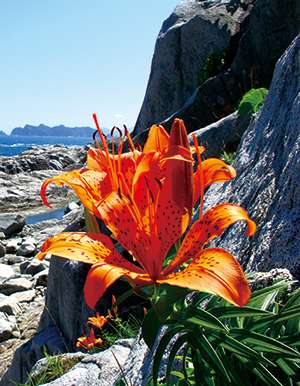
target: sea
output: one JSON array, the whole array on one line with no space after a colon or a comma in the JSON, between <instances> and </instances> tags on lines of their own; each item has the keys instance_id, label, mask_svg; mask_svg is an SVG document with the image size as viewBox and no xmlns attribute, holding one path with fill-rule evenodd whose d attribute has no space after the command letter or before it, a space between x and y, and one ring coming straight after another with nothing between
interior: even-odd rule
<instances>
[{"instance_id":1,"label":"sea","mask_svg":"<svg viewBox=\"0 0 300 386\"><path fill-rule=\"evenodd\" d=\"M45 146L47 145L62 144L66 145L67 147L80 146L84 146L93 141L93 139L89 137L54 137L32 136L0 136L0 156L4 156L9 157L22 153L30 148L38 145ZM56 218L60 220L64 214L64 207L56 210L45 213L41 213L36 215L26 217L27 221L27 225L42 221L48 219Z\"/></svg>"},{"instance_id":2,"label":"sea","mask_svg":"<svg viewBox=\"0 0 300 386\"><path fill-rule=\"evenodd\" d=\"M93 141L92 137L57 137L35 136L12 136L9 135L5 136L0 136L0 156L6 156L10 157L21 153L27 150L31 147L39 145L43 146L46 145L63 144L68 147L77 146L83 146Z\"/></svg>"}]
</instances>

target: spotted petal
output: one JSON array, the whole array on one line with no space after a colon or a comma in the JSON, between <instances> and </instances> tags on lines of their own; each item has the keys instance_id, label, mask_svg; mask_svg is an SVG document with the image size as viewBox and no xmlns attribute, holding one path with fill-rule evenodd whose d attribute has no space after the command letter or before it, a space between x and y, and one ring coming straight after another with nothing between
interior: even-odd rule
<instances>
[{"instance_id":1,"label":"spotted petal","mask_svg":"<svg viewBox=\"0 0 300 386\"><path fill-rule=\"evenodd\" d=\"M198 251L207 243L212 239L221 235L226 228L238 221L245 220L248 226L246 236L252 235L256 229L255 223L249 219L247 212L241 207L237 205L229 203L221 204L207 211L201 219L195 222L184 239L178 253L166 269L164 273L167 274L175 270L180 267L180 265L196 256Z\"/></svg>"},{"instance_id":2,"label":"spotted petal","mask_svg":"<svg viewBox=\"0 0 300 386\"><path fill-rule=\"evenodd\" d=\"M132 270L134 272L143 274L145 272L125 259L118 253L109 237L103 234L87 233L83 233L79 232L71 233L64 232L46 240L42 247L41 252L37 256L38 259L42 260L47 253L77 261L79 261L91 264L95 264L103 262L120 267L122 269Z\"/></svg>"},{"instance_id":3,"label":"spotted petal","mask_svg":"<svg viewBox=\"0 0 300 386\"><path fill-rule=\"evenodd\" d=\"M98 203L110 193L112 189L110 181L106 173L87 169L80 169L57 176L51 178L44 181L41 190L41 196L43 201L45 205L50 206L46 198L46 189L48 185L52 182L60 186L61 185L66 184L73 188L77 195L81 201L86 207L90 211L97 216L99 216L99 213L95 204Z\"/></svg>"},{"instance_id":4,"label":"spotted petal","mask_svg":"<svg viewBox=\"0 0 300 386\"><path fill-rule=\"evenodd\" d=\"M226 250L219 248L208 248L200 251L186 269L169 275L161 280L157 280L157 282L165 283L194 290L208 292L222 297L228 301L240 307L244 305L249 301L251 294L245 275L240 265L232 255Z\"/></svg>"}]
</instances>

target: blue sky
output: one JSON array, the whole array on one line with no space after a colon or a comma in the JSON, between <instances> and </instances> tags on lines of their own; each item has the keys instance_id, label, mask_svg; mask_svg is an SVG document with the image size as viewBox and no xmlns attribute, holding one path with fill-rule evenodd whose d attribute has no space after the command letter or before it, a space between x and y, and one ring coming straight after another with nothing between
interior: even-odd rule
<instances>
[{"instance_id":1,"label":"blue sky","mask_svg":"<svg viewBox=\"0 0 300 386\"><path fill-rule=\"evenodd\" d=\"M44 124L50 126L62 124L66 126L93 126L92 114L96 111L100 126L110 128L115 125L133 127L140 109L146 89L156 39L163 22L172 12L180 0L0 0L0 46L1 50L0 75L0 90L1 94L0 113L0 129L9 134L14 127L23 127L27 124L34 125Z\"/></svg>"}]
</instances>

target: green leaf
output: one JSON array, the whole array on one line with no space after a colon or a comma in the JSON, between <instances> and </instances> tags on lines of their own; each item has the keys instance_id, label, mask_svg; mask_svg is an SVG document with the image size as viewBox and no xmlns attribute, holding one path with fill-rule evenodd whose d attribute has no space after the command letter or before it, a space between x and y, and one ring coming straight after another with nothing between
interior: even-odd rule
<instances>
[{"instance_id":1,"label":"green leaf","mask_svg":"<svg viewBox=\"0 0 300 386\"><path fill-rule=\"evenodd\" d=\"M171 351L169 355L166 372L166 384L169 385L169 380L173 363L176 355L179 350L187 340L187 334L184 334L179 337L174 344Z\"/></svg>"},{"instance_id":2,"label":"green leaf","mask_svg":"<svg viewBox=\"0 0 300 386\"><path fill-rule=\"evenodd\" d=\"M257 317L261 316L270 315L271 313L267 311L258 309L253 307L245 307L228 306L226 307L218 307L211 310L209 312L217 318L223 319L226 318L226 319L236 317L244 317L257 316Z\"/></svg>"},{"instance_id":3,"label":"green leaf","mask_svg":"<svg viewBox=\"0 0 300 386\"><path fill-rule=\"evenodd\" d=\"M115 386L126 386L126 384L123 379L119 379L115 384Z\"/></svg>"},{"instance_id":4,"label":"green leaf","mask_svg":"<svg viewBox=\"0 0 300 386\"><path fill-rule=\"evenodd\" d=\"M213 382L211 378L211 375L205 365L205 363L202 358L199 354L198 350L192 349L191 352L193 362L194 366L195 377L196 385L207 386L214 386Z\"/></svg>"},{"instance_id":5,"label":"green leaf","mask_svg":"<svg viewBox=\"0 0 300 386\"><path fill-rule=\"evenodd\" d=\"M192 292L190 289L173 286L167 284L163 284L161 285L160 286L160 292L159 297L163 297L166 306L172 305L181 299L187 297L185 296Z\"/></svg>"},{"instance_id":6,"label":"green leaf","mask_svg":"<svg viewBox=\"0 0 300 386\"><path fill-rule=\"evenodd\" d=\"M152 307L144 317L142 323L142 335L145 342L149 348L151 351L152 349L157 335L162 325L161 321L159 320L155 311Z\"/></svg>"},{"instance_id":7,"label":"green leaf","mask_svg":"<svg viewBox=\"0 0 300 386\"><path fill-rule=\"evenodd\" d=\"M247 92L243 97L240 103L239 102L238 111L239 115L246 115L250 113L255 113L259 111L263 104L266 94L267 96L268 90L264 88L260 88L258 89L252 89Z\"/></svg>"},{"instance_id":8,"label":"green leaf","mask_svg":"<svg viewBox=\"0 0 300 386\"><path fill-rule=\"evenodd\" d=\"M222 333L224 332L213 331L209 338L211 342L213 338L213 344L214 346L218 345L231 352L236 355L239 355L247 358L257 362L261 362L267 365L274 365L270 361L265 358L259 353L236 339L227 334Z\"/></svg>"},{"instance_id":9,"label":"green leaf","mask_svg":"<svg viewBox=\"0 0 300 386\"><path fill-rule=\"evenodd\" d=\"M96 217L85 207L84 208L84 212L85 222L87 230L87 232L91 233L95 233L99 234L101 233L99 227Z\"/></svg>"},{"instance_id":10,"label":"green leaf","mask_svg":"<svg viewBox=\"0 0 300 386\"><path fill-rule=\"evenodd\" d=\"M198 308L192 307L191 306L187 308L183 314L182 318L188 322L194 324L196 324L202 326L206 328L221 330L227 330L223 323L217 318L209 312L197 307Z\"/></svg>"},{"instance_id":11,"label":"green leaf","mask_svg":"<svg viewBox=\"0 0 300 386\"><path fill-rule=\"evenodd\" d=\"M243 342L250 346L253 349L260 352L268 352L274 355L278 356L280 355L288 357L300 359L300 356L298 352L277 340L271 338L264 335L260 334L244 329L230 329L230 335L235 339Z\"/></svg>"},{"instance_id":12,"label":"green leaf","mask_svg":"<svg viewBox=\"0 0 300 386\"><path fill-rule=\"evenodd\" d=\"M249 323L248 328L252 330L273 325L276 323L283 323L292 318L299 318L300 314L300 306L296 306L284 311L283 311L277 314L273 314L269 316L262 317L259 319Z\"/></svg>"},{"instance_id":13,"label":"green leaf","mask_svg":"<svg viewBox=\"0 0 300 386\"><path fill-rule=\"evenodd\" d=\"M268 386L283 386L273 375L273 374L268 371L266 367L259 363L254 363L246 358L238 356L238 359L243 363L252 371L254 375Z\"/></svg>"},{"instance_id":14,"label":"green leaf","mask_svg":"<svg viewBox=\"0 0 300 386\"><path fill-rule=\"evenodd\" d=\"M300 382L300 369L298 365L294 362L290 360L283 358L278 358L276 361L276 362L281 369L291 378L296 382Z\"/></svg>"},{"instance_id":15,"label":"green leaf","mask_svg":"<svg viewBox=\"0 0 300 386\"><path fill-rule=\"evenodd\" d=\"M112 307L112 309L116 308L118 306L129 297L134 293L133 289L131 289L127 291L119 297L118 298L115 303Z\"/></svg>"},{"instance_id":16,"label":"green leaf","mask_svg":"<svg viewBox=\"0 0 300 386\"><path fill-rule=\"evenodd\" d=\"M220 358L213 347L207 339L204 334L203 335L198 327L197 331L195 328L188 332L188 341L191 346L195 350L199 351L201 358L209 364L214 370L228 381L230 381L228 374Z\"/></svg>"},{"instance_id":17,"label":"green leaf","mask_svg":"<svg viewBox=\"0 0 300 386\"><path fill-rule=\"evenodd\" d=\"M153 386L157 386L157 381L159 369L163 355L171 339L178 333L183 331L185 326L179 325L175 326L170 326L165 333L161 339L157 348L154 359L153 366Z\"/></svg>"}]
</instances>

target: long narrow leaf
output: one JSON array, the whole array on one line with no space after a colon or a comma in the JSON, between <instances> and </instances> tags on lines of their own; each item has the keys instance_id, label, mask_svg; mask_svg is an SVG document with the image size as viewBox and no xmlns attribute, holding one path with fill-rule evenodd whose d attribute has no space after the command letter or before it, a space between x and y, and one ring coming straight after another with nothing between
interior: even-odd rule
<instances>
[{"instance_id":1,"label":"long narrow leaf","mask_svg":"<svg viewBox=\"0 0 300 386\"><path fill-rule=\"evenodd\" d=\"M229 306L227 307L218 307L214 309L210 310L210 313L216 317L222 319L226 318L241 317L258 317L268 315L272 314L271 313L267 311L258 309L253 307L248 307L244 306L244 307Z\"/></svg>"},{"instance_id":2,"label":"long narrow leaf","mask_svg":"<svg viewBox=\"0 0 300 386\"><path fill-rule=\"evenodd\" d=\"M188 322L191 323L195 324L200 325L207 328L219 330L227 330L223 323L217 318L209 312L197 307L197 308L189 306L185 311L182 317L184 319Z\"/></svg>"},{"instance_id":3,"label":"long narrow leaf","mask_svg":"<svg viewBox=\"0 0 300 386\"><path fill-rule=\"evenodd\" d=\"M252 371L254 375L258 378L264 383L268 386L285 386L276 379L273 375L273 374L268 371L266 367L259 363L254 363L251 361L243 357L238 357L238 359Z\"/></svg>"},{"instance_id":4,"label":"long narrow leaf","mask_svg":"<svg viewBox=\"0 0 300 386\"><path fill-rule=\"evenodd\" d=\"M167 347L171 340L175 335L183 330L184 326L179 325L174 327L172 326L169 327L161 339L156 351L154 358L153 367L153 386L157 386L157 381L159 370L163 355Z\"/></svg>"},{"instance_id":5,"label":"long narrow leaf","mask_svg":"<svg viewBox=\"0 0 300 386\"><path fill-rule=\"evenodd\" d=\"M233 338L243 342L250 346L253 349L260 352L268 352L273 354L277 356L281 355L287 357L300 359L299 353L295 350L282 343L277 340L271 338L261 334L256 333L251 331L239 329L231 329L230 334Z\"/></svg>"},{"instance_id":6,"label":"long narrow leaf","mask_svg":"<svg viewBox=\"0 0 300 386\"><path fill-rule=\"evenodd\" d=\"M285 373L296 382L300 382L300 368L296 363L286 359L282 358L278 358L276 361L276 362Z\"/></svg>"},{"instance_id":7,"label":"long narrow leaf","mask_svg":"<svg viewBox=\"0 0 300 386\"><path fill-rule=\"evenodd\" d=\"M227 334L223 334L222 332L213 331L211 333L210 340L214 338L213 345L218 345L231 352L234 354L242 356L252 360L256 362L260 362L266 365L274 365L270 361L265 358L258 352L247 346L238 340L234 338Z\"/></svg>"},{"instance_id":8,"label":"long narrow leaf","mask_svg":"<svg viewBox=\"0 0 300 386\"><path fill-rule=\"evenodd\" d=\"M168 386L169 384L169 380L173 363L176 355L179 350L187 340L187 334L183 334L185 335L180 336L174 344L171 351L169 355L166 372L166 385Z\"/></svg>"},{"instance_id":9,"label":"long narrow leaf","mask_svg":"<svg viewBox=\"0 0 300 386\"><path fill-rule=\"evenodd\" d=\"M214 386L213 382L207 368L206 369L205 363L202 358L198 351L192 348L191 351L192 358L194 366L195 378L196 385L207 386Z\"/></svg>"},{"instance_id":10,"label":"long narrow leaf","mask_svg":"<svg viewBox=\"0 0 300 386\"><path fill-rule=\"evenodd\" d=\"M203 360L207 362L217 373L224 377L225 380L230 381L228 374L225 367L220 358L213 347L206 338L204 334L202 334L199 328L197 330L195 328L188 332L188 341L191 346L192 347L199 352Z\"/></svg>"}]
</instances>

